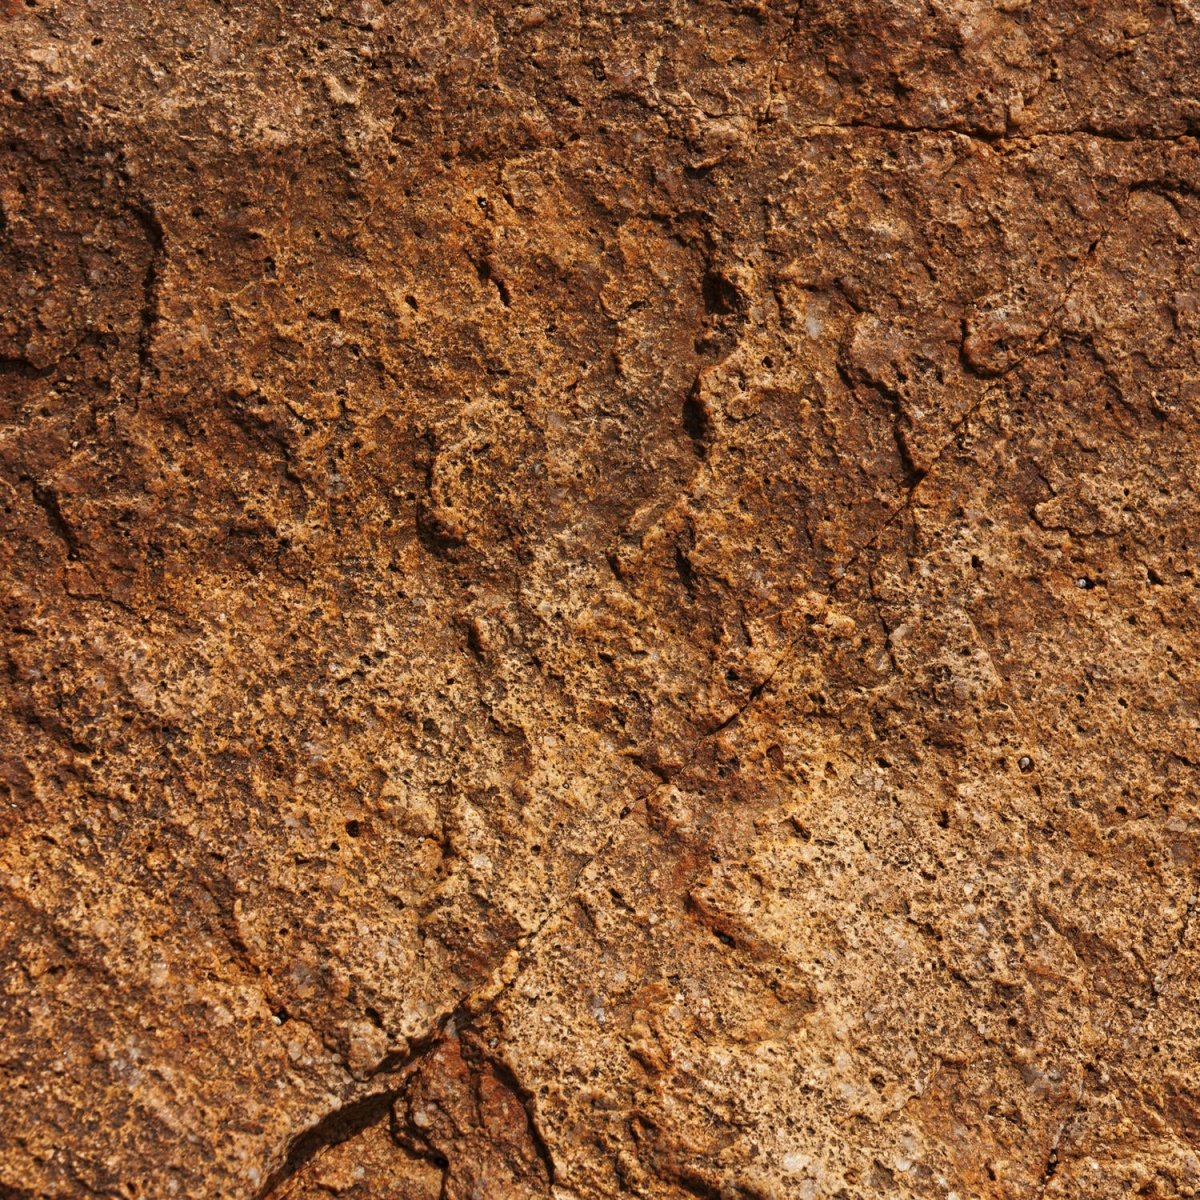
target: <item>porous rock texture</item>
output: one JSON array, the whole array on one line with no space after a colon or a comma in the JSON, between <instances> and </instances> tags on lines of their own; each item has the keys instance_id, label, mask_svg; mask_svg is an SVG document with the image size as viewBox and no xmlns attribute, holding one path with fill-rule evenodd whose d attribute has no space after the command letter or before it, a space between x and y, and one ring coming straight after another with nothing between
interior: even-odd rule
<instances>
[{"instance_id":1,"label":"porous rock texture","mask_svg":"<svg viewBox=\"0 0 1200 1200\"><path fill-rule=\"evenodd\" d=\"M1200 9L1195 0L226 0L2 0L0 16L0 456L3 654L0 885L0 1192L4 1197L783 1200L901 1197L1073 1200L1200 1193L1200 859L1197 559L1200 536Z\"/></svg>"}]
</instances>

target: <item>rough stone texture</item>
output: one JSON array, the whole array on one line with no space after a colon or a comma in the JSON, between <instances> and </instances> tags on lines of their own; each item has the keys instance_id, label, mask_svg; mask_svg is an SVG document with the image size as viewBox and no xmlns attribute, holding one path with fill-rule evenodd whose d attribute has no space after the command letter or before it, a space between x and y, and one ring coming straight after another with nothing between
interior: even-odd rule
<instances>
[{"instance_id":1,"label":"rough stone texture","mask_svg":"<svg viewBox=\"0 0 1200 1200\"><path fill-rule=\"evenodd\" d=\"M266 0L5 0L0 11L0 461L3 649L0 1054L0 1194L6 1197L534 1198L1071 1200L1200 1195L1199 587L1200 511L1200 9L1195 0L693 0L273 4Z\"/></svg>"}]
</instances>

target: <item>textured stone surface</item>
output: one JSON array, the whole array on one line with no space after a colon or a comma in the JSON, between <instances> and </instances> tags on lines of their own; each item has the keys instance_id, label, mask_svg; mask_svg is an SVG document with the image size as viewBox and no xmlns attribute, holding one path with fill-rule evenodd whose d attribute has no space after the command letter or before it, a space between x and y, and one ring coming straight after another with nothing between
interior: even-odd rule
<instances>
[{"instance_id":1,"label":"textured stone surface","mask_svg":"<svg viewBox=\"0 0 1200 1200\"><path fill-rule=\"evenodd\" d=\"M3 647L0 882L0 1195L15 1197L507 1198L1076 1200L1200 1192L1198 539L1200 535L1200 6L1127 0L484 3L8 0L0 6L0 535Z\"/></svg>"}]
</instances>

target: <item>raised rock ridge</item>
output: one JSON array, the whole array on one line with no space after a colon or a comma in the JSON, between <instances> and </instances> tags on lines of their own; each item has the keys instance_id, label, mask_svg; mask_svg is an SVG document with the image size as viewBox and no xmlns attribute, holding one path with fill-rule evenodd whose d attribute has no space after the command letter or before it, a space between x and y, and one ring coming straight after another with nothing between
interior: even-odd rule
<instances>
[{"instance_id":1,"label":"raised rock ridge","mask_svg":"<svg viewBox=\"0 0 1200 1200\"><path fill-rule=\"evenodd\" d=\"M1036 1200L1195 1196L1200 1188L1200 857L1197 578L1200 531L1200 9L1195 0L865 0L536 3L3 0L0 11L0 457L3 650L0 881L0 1197L103 1197L864 1200L877 1197Z\"/></svg>"}]
</instances>

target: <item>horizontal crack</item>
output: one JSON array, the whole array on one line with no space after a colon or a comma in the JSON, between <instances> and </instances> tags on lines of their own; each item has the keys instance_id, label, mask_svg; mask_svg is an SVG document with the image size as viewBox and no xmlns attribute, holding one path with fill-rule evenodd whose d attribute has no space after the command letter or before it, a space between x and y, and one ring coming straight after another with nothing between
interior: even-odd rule
<instances>
[{"instance_id":1,"label":"horizontal crack","mask_svg":"<svg viewBox=\"0 0 1200 1200\"><path fill-rule=\"evenodd\" d=\"M1128 144L1151 143L1177 143L1197 140L1197 131L1190 128L1176 134L1162 134L1142 133L1126 134L1115 131L1088 127L1066 130L1044 130L1025 133L997 132L969 127L939 126L911 126L898 122L851 121L844 123L814 124L797 131L798 135L805 138L834 134L869 132L921 136L959 137L1002 148L1009 145L1056 139L1089 138Z\"/></svg>"}]
</instances>

